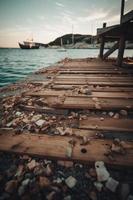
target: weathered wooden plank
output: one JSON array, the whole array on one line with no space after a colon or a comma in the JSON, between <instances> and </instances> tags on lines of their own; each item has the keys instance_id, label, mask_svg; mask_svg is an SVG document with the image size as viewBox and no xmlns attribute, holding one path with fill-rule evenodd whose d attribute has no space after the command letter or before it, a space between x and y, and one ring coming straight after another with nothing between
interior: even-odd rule
<instances>
[{"instance_id":1,"label":"weathered wooden plank","mask_svg":"<svg viewBox=\"0 0 133 200\"><path fill-rule=\"evenodd\" d=\"M65 90L60 91L54 90L50 89L52 90L45 90L37 92L29 92L25 93L25 95L30 96L44 97L51 96L51 97L63 95L71 97L82 97L91 98L95 97L106 98L118 98L123 99L121 98L129 99L133 99L133 92L92 92L88 95L80 94L74 94L74 92L70 91L66 92Z\"/></svg>"},{"instance_id":2,"label":"weathered wooden plank","mask_svg":"<svg viewBox=\"0 0 133 200\"><path fill-rule=\"evenodd\" d=\"M69 78L67 77L72 78L98 78L96 77L101 78L108 78L106 77L118 78L119 79L120 78L127 79L128 77L133 79L133 74L124 74L126 75L120 74L75 74L69 73L71 74L60 74L55 77L60 78Z\"/></svg>"},{"instance_id":3,"label":"weathered wooden plank","mask_svg":"<svg viewBox=\"0 0 133 200\"><path fill-rule=\"evenodd\" d=\"M116 86L114 87L123 86L127 87L129 86L133 86L133 82L119 82L115 81L117 82L103 81L89 81L85 80L81 81L75 80L54 80L54 84L58 84L59 86L59 84L64 85L94 85L98 86L96 85L103 86Z\"/></svg>"},{"instance_id":4,"label":"weathered wooden plank","mask_svg":"<svg viewBox=\"0 0 133 200\"><path fill-rule=\"evenodd\" d=\"M93 68L93 66L89 68L87 66L86 68L80 67L75 67L71 68L73 67L70 68L66 67L68 68L63 67L58 70L61 71L107 71L107 70L111 71L116 70L114 71L118 71L122 69L116 67L112 67L108 68L109 67L104 67L100 66L102 67Z\"/></svg>"},{"instance_id":5,"label":"weathered wooden plank","mask_svg":"<svg viewBox=\"0 0 133 200\"><path fill-rule=\"evenodd\" d=\"M88 145L84 146L80 145L81 141L79 139L75 139L76 143L72 149L72 154L69 158L67 152L70 147L70 137L53 136L34 134L21 134L17 135L11 134L1 134L0 137L0 150L3 151L13 153L22 154L26 154L50 158L68 160L78 161L83 162L90 164L94 163L95 161L100 160L104 161L106 164L110 164L116 166L129 167L133 166L133 143L131 142L126 142L125 145L126 153L122 155L116 154L114 154L114 160L109 159L106 155L109 150L112 143L112 140L92 140Z\"/></svg>"},{"instance_id":6,"label":"weathered wooden plank","mask_svg":"<svg viewBox=\"0 0 133 200\"><path fill-rule=\"evenodd\" d=\"M71 97L66 97L63 103L60 102L57 97L47 97L47 101L49 105L50 104L51 107L59 108L80 109L90 109L107 110L115 110L124 109L133 110L133 103L132 99L121 99L99 98L95 99L91 98L77 97L79 98Z\"/></svg>"},{"instance_id":7,"label":"weathered wooden plank","mask_svg":"<svg viewBox=\"0 0 133 200\"><path fill-rule=\"evenodd\" d=\"M89 118L80 121L79 124L79 128L86 129L99 130L118 131L122 131L133 132L133 119L117 119L109 118L105 117L107 118L102 118L102 121L100 117L87 117Z\"/></svg>"},{"instance_id":8,"label":"weathered wooden plank","mask_svg":"<svg viewBox=\"0 0 133 200\"><path fill-rule=\"evenodd\" d=\"M48 107L30 106L20 104L19 107L20 108L23 110L28 111L34 111L40 113L52 114L55 115L53 114L58 115L68 115L68 110L64 109L56 109Z\"/></svg>"},{"instance_id":9,"label":"weathered wooden plank","mask_svg":"<svg viewBox=\"0 0 133 200\"><path fill-rule=\"evenodd\" d=\"M56 76L55 81L70 81L68 80L73 81L77 81L81 82L84 81L97 82L95 81L102 82L107 82L111 81L115 82L113 81L118 82L133 82L133 77L125 77L127 78L123 77L125 78L121 77L115 77L117 78L113 77L78 77L74 76L76 77L72 76L74 77L69 76L71 77L65 76L67 77Z\"/></svg>"},{"instance_id":10,"label":"weathered wooden plank","mask_svg":"<svg viewBox=\"0 0 133 200\"><path fill-rule=\"evenodd\" d=\"M133 71L131 70L126 71L128 70L120 70L122 71L118 70L120 71L116 70L105 70L107 71L103 70L104 71L100 70L102 71L99 70L95 70L97 71L91 70L92 71L86 70L87 71L83 70L79 71L80 70L73 70L71 71L67 70L63 70L61 71L60 69L59 73L62 74L133 74Z\"/></svg>"},{"instance_id":11,"label":"weathered wooden plank","mask_svg":"<svg viewBox=\"0 0 133 200\"><path fill-rule=\"evenodd\" d=\"M103 87L95 87L89 86L89 87L91 91L95 91L99 92L97 91L101 92L105 91L106 92L130 92L131 91L132 93L133 89L132 87L114 87L116 86L112 87L105 87L107 86ZM74 85L65 85L61 84L63 85L59 84L61 85L56 84L58 85L53 85L52 88L54 89L63 90L67 90L72 89L78 86Z\"/></svg>"},{"instance_id":12,"label":"weathered wooden plank","mask_svg":"<svg viewBox=\"0 0 133 200\"><path fill-rule=\"evenodd\" d=\"M103 55L103 59L105 59L111 55L112 53L118 49L118 44L120 43L116 42L118 43L115 43L113 47L112 47Z\"/></svg>"}]
</instances>

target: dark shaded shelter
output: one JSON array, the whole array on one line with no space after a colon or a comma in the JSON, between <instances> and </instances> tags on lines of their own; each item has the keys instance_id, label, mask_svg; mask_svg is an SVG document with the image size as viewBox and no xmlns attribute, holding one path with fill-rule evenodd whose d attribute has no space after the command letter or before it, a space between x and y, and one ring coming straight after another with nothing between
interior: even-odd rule
<instances>
[{"instance_id":1,"label":"dark shaded shelter","mask_svg":"<svg viewBox=\"0 0 133 200\"><path fill-rule=\"evenodd\" d=\"M124 13L125 0L122 0L121 7L121 11L120 24L111 26L110 27L106 27L106 23L103 24L103 28L101 28L97 29L97 35L100 40L101 44L100 48L100 52L99 56L101 59L105 59L110 55L117 49L118 49L117 65L120 66L122 66L123 61L123 57L125 48L125 42L128 41L132 41L133 39L133 10L125 14ZM111 47L104 55L104 48L105 42L109 42L107 41L116 41L116 42L113 47Z\"/></svg>"}]
</instances>

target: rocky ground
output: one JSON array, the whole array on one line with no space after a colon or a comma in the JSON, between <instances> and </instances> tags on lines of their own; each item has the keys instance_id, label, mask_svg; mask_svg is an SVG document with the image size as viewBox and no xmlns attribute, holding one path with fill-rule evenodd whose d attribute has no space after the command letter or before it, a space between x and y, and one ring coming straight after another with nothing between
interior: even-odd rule
<instances>
[{"instance_id":1,"label":"rocky ground","mask_svg":"<svg viewBox=\"0 0 133 200\"><path fill-rule=\"evenodd\" d=\"M127 178L131 175L132 171L123 171L111 170L107 171L104 167L104 175L100 176L98 172L94 166L91 167L77 163L74 163L70 161L54 161L36 158L26 156L7 155L9 154L0 153L0 200L9 199L20 199L25 200L36 199L43 200L41 199L54 200L116 200L120 199L133 200L133 186L132 182L127 184ZM114 177L107 180L105 179L109 176Z\"/></svg>"},{"instance_id":2,"label":"rocky ground","mask_svg":"<svg viewBox=\"0 0 133 200\"><path fill-rule=\"evenodd\" d=\"M75 163L71 161L48 160L35 157L30 157L26 155L21 156L19 155L9 154L1 152L0 155L0 200L13 199L13 200L20 199L24 200L37 199L41 200L45 199L48 200L133 200L133 174L132 169L113 169L106 166L101 161L92 166ZM31 97L25 96L23 92L32 90L33 91L37 91L44 88L43 84L32 83L29 81L15 84L0 90L1 94L0 105L0 130L13 131L17 134L29 133L57 135L73 135L72 128L77 128L79 120L84 119L88 116L98 116L103 121L105 116L116 119L128 117L132 119L133 115L131 111L121 110L118 112L111 112L113 111L103 112L86 110L84 111L80 110L76 111L71 110L62 115L60 115L53 113L44 113L40 112L39 108L47 106L47 102L45 98ZM122 151L119 139L115 138L111 151ZM48 69L44 69L36 73L38 74L45 73L48 79L56 73L58 68L54 67L52 74L46 70ZM88 138L82 137L81 138L83 145L88 142ZM99 132L94 137L104 138L105 136ZM37 110L31 109L24 109L25 106L38 108ZM80 87L77 92L88 92Z\"/></svg>"}]
</instances>

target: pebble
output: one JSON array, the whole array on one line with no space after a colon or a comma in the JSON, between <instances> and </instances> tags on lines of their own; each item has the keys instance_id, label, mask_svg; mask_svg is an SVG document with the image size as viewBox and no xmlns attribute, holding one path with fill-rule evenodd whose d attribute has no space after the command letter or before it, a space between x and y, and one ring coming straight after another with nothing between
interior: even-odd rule
<instances>
[{"instance_id":1,"label":"pebble","mask_svg":"<svg viewBox=\"0 0 133 200\"><path fill-rule=\"evenodd\" d=\"M108 113L110 117L113 117L114 113L112 112L110 112Z\"/></svg>"},{"instance_id":2,"label":"pebble","mask_svg":"<svg viewBox=\"0 0 133 200\"><path fill-rule=\"evenodd\" d=\"M94 185L99 192L101 192L103 187L103 184L99 182L94 182Z\"/></svg>"},{"instance_id":3,"label":"pebble","mask_svg":"<svg viewBox=\"0 0 133 200\"><path fill-rule=\"evenodd\" d=\"M35 160L31 160L27 165L27 167L30 169L28 170L33 170L38 164Z\"/></svg>"},{"instance_id":4,"label":"pebble","mask_svg":"<svg viewBox=\"0 0 133 200\"><path fill-rule=\"evenodd\" d=\"M127 198L130 192L130 189L129 184L123 183L121 186L120 196L121 194L121 200L127 200Z\"/></svg>"},{"instance_id":5,"label":"pebble","mask_svg":"<svg viewBox=\"0 0 133 200\"><path fill-rule=\"evenodd\" d=\"M42 188L49 187L51 183L49 179L47 177L41 176L39 178L39 186Z\"/></svg>"},{"instance_id":6,"label":"pebble","mask_svg":"<svg viewBox=\"0 0 133 200\"><path fill-rule=\"evenodd\" d=\"M43 115L34 115L31 120L31 122L35 122L39 120L42 116Z\"/></svg>"},{"instance_id":7,"label":"pebble","mask_svg":"<svg viewBox=\"0 0 133 200\"><path fill-rule=\"evenodd\" d=\"M63 166L67 168L70 168L74 166L72 165L74 165L72 161L64 161L61 160L57 161L57 164L61 166Z\"/></svg>"},{"instance_id":8,"label":"pebble","mask_svg":"<svg viewBox=\"0 0 133 200\"><path fill-rule=\"evenodd\" d=\"M41 119L37 121L36 120L35 124L40 127L44 126L43 125L46 121L42 119Z\"/></svg>"},{"instance_id":9,"label":"pebble","mask_svg":"<svg viewBox=\"0 0 133 200\"><path fill-rule=\"evenodd\" d=\"M129 113L125 110L120 110L120 114L124 116L127 116L128 114Z\"/></svg>"},{"instance_id":10,"label":"pebble","mask_svg":"<svg viewBox=\"0 0 133 200\"><path fill-rule=\"evenodd\" d=\"M120 117L119 113L117 113L112 117L115 119L119 119Z\"/></svg>"},{"instance_id":11,"label":"pebble","mask_svg":"<svg viewBox=\"0 0 133 200\"><path fill-rule=\"evenodd\" d=\"M97 177L97 174L95 169L94 168L90 168L89 173L90 176L93 177Z\"/></svg>"},{"instance_id":12,"label":"pebble","mask_svg":"<svg viewBox=\"0 0 133 200\"><path fill-rule=\"evenodd\" d=\"M23 165L19 165L16 173L15 176L20 177L22 175L23 175L24 170L24 166Z\"/></svg>"},{"instance_id":13,"label":"pebble","mask_svg":"<svg viewBox=\"0 0 133 200\"><path fill-rule=\"evenodd\" d=\"M101 116L100 121L104 121L104 118L102 117Z\"/></svg>"},{"instance_id":14,"label":"pebble","mask_svg":"<svg viewBox=\"0 0 133 200\"><path fill-rule=\"evenodd\" d=\"M11 180L7 182L5 187L5 191L9 193L13 193L17 188L18 184L18 181L16 180Z\"/></svg>"},{"instance_id":15,"label":"pebble","mask_svg":"<svg viewBox=\"0 0 133 200\"><path fill-rule=\"evenodd\" d=\"M26 179L22 181L22 186L27 186L29 184L30 180L29 178Z\"/></svg>"},{"instance_id":16,"label":"pebble","mask_svg":"<svg viewBox=\"0 0 133 200\"><path fill-rule=\"evenodd\" d=\"M74 177L70 176L65 180L66 185L70 188L76 187L75 186L77 182L77 181Z\"/></svg>"},{"instance_id":17,"label":"pebble","mask_svg":"<svg viewBox=\"0 0 133 200\"><path fill-rule=\"evenodd\" d=\"M95 191L91 191L89 194L89 196L90 200L97 200L97 195Z\"/></svg>"},{"instance_id":18,"label":"pebble","mask_svg":"<svg viewBox=\"0 0 133 200\"><path fill-rule=\"evenodd\" d=\"M18 189L18 195L21 196L25 193L25 188L22 184Z\"/></svg>"},{"instance_id":19,"label":"pebble","mask_svg":"<svg viewBox=\"0 0 133 200\"><path fill-rule=\"evenodd\" d=\"M21 116L22 113L18 111L14 114L16 114L16 116Z\"/></svg>"},{"instance_id":20,"label":"pebble","mask_svg":"<svg viewBox=\"0 0 133 200\"><path fill-rule=\"evenodd\" d=\"M95 167L97 175L97 180L100 182L107 181L110 175L105 166L104 167L104 162L102 161L99 161L95 162Z\"/></svg>"},{"instance_id":21,"label":"pebble","mask_svg":"<svg viewBox=\"0 0 133 200\"><path fill-rule=\"evenodd\" d=\"M47 195L46 198L48 200L54 200L56 198L54 198L56 193L57 192L53 191Z\"/></svg>"},{"instance_id":22,"label":"pebble","mask_svg":"<svg viewBox=\"0 0 133 200\"><path fill-rule=\"evenodd\" d=\"M46 176L51 176L53 173L52 168L50 164L48 164L45 169L45 172Z\"/></svg>"},{"instance_id":23,"label":"pebble","mask_svg":"<svg viewBox=\"0 0 133 200\"><path fill-rule=\"evenodd\" d=\"M107 189L108 188L110 191L115 192L117 187L119 184L120 183L111 177L109 177L105 185Z\"/></svg>"},{"instance_id":24,"label":"pebble","mask_svg":"<svg viewBox=\"0 0 133 200\"><path fill-rule=\"evenodd\" d=\"M73 149L71 145L72 144L69 144L66 149L66 156L69 158L73 157L72 156Z\"/></svg>"},{"instance_id":25,"label":"pebble","mask_svg":"<svg viewBox=\"0 0 133 200\"><path fill-rule=\"evenodd\" d=\"M69 195L63 198L65 199L62 200L71 200L72 199L70 195Z\"/></svg>"}]
</instances>

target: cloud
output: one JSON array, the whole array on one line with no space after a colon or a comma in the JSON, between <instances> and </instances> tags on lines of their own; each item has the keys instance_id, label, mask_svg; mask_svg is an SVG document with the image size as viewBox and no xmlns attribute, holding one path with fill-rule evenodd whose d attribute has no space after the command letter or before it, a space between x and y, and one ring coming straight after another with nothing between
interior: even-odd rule
<instances>
[{"instance_id":1,"label":"cloud","mask_svg":"<svg viewBox=\"0 0 133 200\"><path fill-rule=\"evenodd\" d=\"M63 7L61 8L65 7L64 4L58 2L54 3L59 7Z\"/></svg>"},{"instance_id":2,"label":"cloud","mask_svg":"<svg viewBox=\"0 0 133 200\"><path fill-rule=\"evenodd\" d=\"M42 15L41 15L37 17L39 18L37 19L43 20L47 19Z\"/></svg>"}]
</instances>

